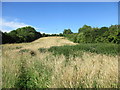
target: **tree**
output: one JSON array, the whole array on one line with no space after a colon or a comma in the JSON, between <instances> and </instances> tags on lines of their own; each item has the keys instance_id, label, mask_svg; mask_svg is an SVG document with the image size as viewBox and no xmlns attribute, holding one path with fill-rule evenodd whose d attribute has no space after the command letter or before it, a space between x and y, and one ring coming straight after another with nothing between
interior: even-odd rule
<instances>
[{"instance_id":1,"label":"tree","mask_svg":"<svg viewBox=\"0 0 120 90\"><path fill-rule=\"evenodd\" d=\"M12 43L14 40L8 33L4 32L4 34L2 31L2 44L8 43Z\"/></svg>"},{"instance_id":2,"label":"tree","mask_svg":"<svg viewBox=\"0 0 120 90\"><path fill-rule=\"evenodd\" d=\"M78 43L100 43L98 42L105 43L115 43L119 44L120 42L120 25L112 25L109 27L94 28L93 28L90 26L85 25L77 31L79 31L79 32L76 36L73 32L73 34L69 34L63 35L66 37L70 40ZM65 33L68 31L66 30L63 32Z\"/></svg>"},{"instance_id":3,"label":"tree","mask_svg":"<svg viewBox=\"0 0 120 90\"><path fill-rule=\"evenodd\" d=\"M41 37L42 36L41 33L36 31L33 27L29 26L25 27L19 28L8 33L3 33L3 41L4 39L3 43L17 43L26 42L30 42Z\"/></svg>"},{"instance_id":4,"label":"tree","mask_svg":"<svg viewBox=\"0 0 120 90\"><path fill-rule=\"evenodd\" d=\"M120 25L112 25L109 27L109 31L108 34L109 32L108 38L109 42L118 43L120 43L120 28L119 27Z\"/></svg>"},{"instance_id":5,"label":"tree","mask_svg":"<svg viewBox=\"0 0 120 90\"><path fill-rule=\"evenodd\" d=\"M88 30L91 30L92 29L91 26L85 25L81 28L79 28L78 33Z\"/></svg>"},{"instance_id":6,"label":"tree","mask_svg":"<svg viewBox=\"0 0 120 90\"><path fill-rule=\"evenodd\" d=\"M63 34L71 34L74 33L70 30L72 29L64 29Z\"/></svg>"},{"instance_id":7,"label":"tree","mask_svg":"<svg viewBox=\"0 0 120 90\"><path fill-rule=\"evenodd\" d=\"M61 33L59 33L59 36L63 36L63 34Z\"/></svg>"}]
</instances>

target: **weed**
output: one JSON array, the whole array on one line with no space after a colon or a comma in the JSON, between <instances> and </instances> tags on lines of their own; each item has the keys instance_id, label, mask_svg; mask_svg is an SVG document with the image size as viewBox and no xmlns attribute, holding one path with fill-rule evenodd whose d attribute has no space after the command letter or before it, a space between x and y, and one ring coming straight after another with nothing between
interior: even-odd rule
<instances>
[{"instance_id":1,"label":"weed","mask_svg":"<svg viewBox=\"0 0 120 90\"><path fill-rule=\"evenodd\" d=\"M47 49L45 48L39 48L39 50L38 48L39 52L43 53L47 52Z\"/></svg>"},{"instance_id":2,"label":"weed","mask_svg":"<svg viewBox=\"0 0 120 90\"><path fill-rule=\"evenodd\" d=\"M35 52L29 49L23 49L18 52L22 54L24 53L28 53L32 56L35 56L37 54Z\"/></svg>"},{"instance_id":3,"label":"weed","mask_svg":"<svg viewBox=\"0 0 120 90\"><path fill-rule=\"evenodd\" d=\"M38 81L37 80L38 76L33 72L35 71L27 67L27 61L22 59L21 62L20 74L18 78L18 81L15 86L19 88L37 88L38 86L37 85Z\"/></svg>"},{"instance_id":4,"label":"weed","mask_svg":"<svg viewBox=\"0 0 120 90\"><path fill-rule=\"evenodd\" d=\"M59 87L66 88L83 88L81 89L88 88L117 88L118 80L118 56L117 54L119 53L117 44L107 44L103 43L89 44L81 44L83 43L76 45L77 44L71 42L64 39L56 38L52 37L52 38L48 37L46 38L40 39L34 42L28 44L26 43L20 45L23 47L17 54L18 50L12 49L16 47L16 45L5 45L4 44L2 56L3 54L2 69L2 87L5 88L57 88L61 88ZM37 51L39 46L43 49L39 49L40 53ZM61 46L59 45L64 45L66 46ZM70 44L69 45L65 45L66 44ZM69 46L71 45L75 45L73 46ZM49 40L50 42L47 41ZM50 47L53 46L55 47ZM26 49L29 48L31 49Z\"/></svg>"},{"instance_id":5,"label":"weed","mask_svg":"<svg viewBox=\"0 0 120 90\"><path fill-rule=\"evenodd\" d=\"M23 47L19 46L17 47L15 48L17 49L21 49Z\"/></svg>"}]
</instances>

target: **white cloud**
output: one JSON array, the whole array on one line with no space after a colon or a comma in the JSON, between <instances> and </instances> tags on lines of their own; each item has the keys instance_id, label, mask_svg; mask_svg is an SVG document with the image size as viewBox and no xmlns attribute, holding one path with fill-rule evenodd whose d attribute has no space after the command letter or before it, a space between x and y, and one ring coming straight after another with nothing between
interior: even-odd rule
<instances>
[{"instance_id":1,"label":"white cloud","mask_svg":"<svg viewBox=\"0 0 120 90\"><path fill-rule=\"evenodd\" d=\"M15 29L27 26L31 26L35 28L36 30L37 31L46 29L44 28L40 28L30 25L17 21L20 19L16 19L16 18L11 21L5 20L7 19L0 18L0 30L3 32L9 32L13 30L17 30ZM46 32L41 32L41 31L39 32L44 33Z\"/></svg>"},{"instance_id":2,"label":"white cloud","mask_svg":"<svg viewBox=\"0 0 120 90\"><path fill-rule=\"evenodd\" d=\"M8 21L4 19L0 18L0 22L1 20L0 25L0 26L3 32L8 32L12 30L14 30L18 28L26 26L31 26L24 23L18 22L16 20L10 21Z\"/></svg>"}]
</instances>

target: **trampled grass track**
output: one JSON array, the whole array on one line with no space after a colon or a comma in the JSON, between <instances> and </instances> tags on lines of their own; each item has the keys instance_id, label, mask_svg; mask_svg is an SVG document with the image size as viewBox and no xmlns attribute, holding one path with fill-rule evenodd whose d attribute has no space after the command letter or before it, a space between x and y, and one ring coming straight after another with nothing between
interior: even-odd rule
<instances>
[{"instance_id":1,"label":"trampled grass track","mask_svg":"<svg viewBox=\"0 0 120 90\"><path fill-rule=\"evenodd\" d=\"M68 40L63 37L44 37L46 38L41 38L37 40L30 43L10 44L3 45L2 62L2 68L3 72L2 73L2 87L5 88L14 88L18 87L27 88L59 88L63 87L68 88L99 88L97 87L104 88L116 88L118 84L118 56L109 56L98 54L87 52L73 52L77 54L76 58L71 55L70 55L68 60L64 55L60 55L54 56L53 53L49 52L40 53L38 49L41 48L49 48L53 46L72 45L76 45L76 43L74 43ZM34 55L32 54L30 53L34 53Z\"/></svg>"}]
</instances>

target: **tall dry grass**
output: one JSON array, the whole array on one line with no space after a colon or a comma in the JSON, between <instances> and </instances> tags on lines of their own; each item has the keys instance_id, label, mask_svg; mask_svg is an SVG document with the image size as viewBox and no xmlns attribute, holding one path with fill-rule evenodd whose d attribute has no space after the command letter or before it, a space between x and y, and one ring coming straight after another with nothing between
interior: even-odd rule
<instances>
[{"instance_id":1,"label":"tall dry grass","mask_svg":"<svg viewBox=\"0 0 120 90\"><path fill-rule=\"evenodd\" d=\"M117 88L118 80L118 56L109 56L98 54L85 52L81 53L76 52L79 54L77 57L70 56L69 60L63 55L59 55L55 56L51 53L50 52L40 53L37 48L48 48L52 46L58 46L67 44L74 45L76 45L75 44L63 38L49 37L48 37L46 38L39 39L31 43L15 44L3 45L2 62L2 87L5 88L14 88L18 87L33 88L63 88L61 87L68 88L99 88L97 87L104 88ZM34 52L35 54L33 57L32 55L29 51L21 53L19 51L24 49L28 49Z\"/></svg>"},{"instance_id":2,"label":"tall dry grass","mask_svg":"<svg viewBox=\"0 0 120 90\"><path fill-rule=\"evenodd\" d=\"M73 88L77 87L82 88L110 88L117 87L118 81L118 65L117 56L115 57L111 57L103 55L100 55L88 53L85 53L81 56L83 57L78 57L74 58L72 57L66 62L64 61L66 61L65 57L60 58L55 61L55 68L54 73L52 77L52 80L53 84L51 86L52 88L57 87ZM53 63L52 61L51 63Z\"/></svg>"}]
</instances>

